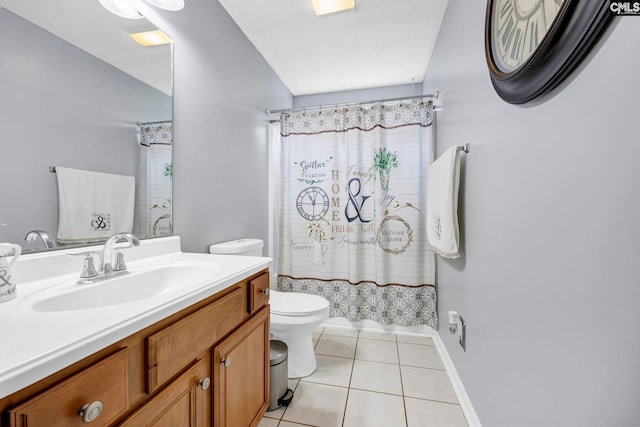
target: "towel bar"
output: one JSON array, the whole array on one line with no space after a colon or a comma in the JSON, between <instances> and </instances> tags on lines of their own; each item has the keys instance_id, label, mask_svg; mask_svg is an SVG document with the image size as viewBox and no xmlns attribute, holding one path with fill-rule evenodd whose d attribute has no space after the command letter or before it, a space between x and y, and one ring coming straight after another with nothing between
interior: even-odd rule
<instances>
[{"instance_id":1,"label":"towel bar","mask_svg":"<svg viewBox=\"0 0 640 427\"><path fill-rule=\"evenodd\" d=\"M466 152L464 153L469 153L469 150L470 144L468 143L462 146L457 146L457 152L462 151Z\"/></svg>"}]
</instances>

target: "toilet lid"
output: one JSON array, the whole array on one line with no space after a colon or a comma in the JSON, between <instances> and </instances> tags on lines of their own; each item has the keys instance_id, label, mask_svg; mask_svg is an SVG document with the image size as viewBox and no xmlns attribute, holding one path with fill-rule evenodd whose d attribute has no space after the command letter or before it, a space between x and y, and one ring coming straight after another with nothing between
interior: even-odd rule
<instances>
[{"instance_id":1,"label":"toilet lid","mask_svg":"<svg viewBox=\"0 0 640 427\"><path fill-rule=\"evenodd\" d=\"M270 298L271 312L275 314L294 316L298 316L310 314L327 309L329 306L329 302L324 298L319 296L307 294L291 292L272 292Z\"/></svg>"}]
</instances>

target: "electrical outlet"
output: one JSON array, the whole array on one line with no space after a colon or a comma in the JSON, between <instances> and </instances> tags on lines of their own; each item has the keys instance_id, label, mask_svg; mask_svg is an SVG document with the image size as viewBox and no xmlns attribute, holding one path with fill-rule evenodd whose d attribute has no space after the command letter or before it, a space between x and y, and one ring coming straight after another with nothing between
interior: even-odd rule
<instances>
[{"instance_id":1,"label":"electrical outlet","mask_svg":"<svg viewBox=\"0 0 640 427\"><path fill-rule=\"evenodd\" d=\"M459 316L459 325L460 329L459 334L459 342L464 351L466 352L466 325L464 320L462 316Z\"/></svg>"}]
</instances>

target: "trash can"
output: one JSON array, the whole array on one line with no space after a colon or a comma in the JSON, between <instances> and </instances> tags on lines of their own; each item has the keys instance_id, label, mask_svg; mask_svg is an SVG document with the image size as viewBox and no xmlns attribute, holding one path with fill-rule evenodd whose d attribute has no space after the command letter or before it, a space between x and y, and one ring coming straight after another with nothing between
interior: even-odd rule
<instances>
[{"instance_id":1,"label":"trash can","mask_svg":"<svg viewBox=\"0 0 640 427\"><path fill-rule=\"evenodd\" d=\"M293 391L288 388L288 365L287 361L288 355L288 349L285 342L278 340L270 340L270 397L269 406L267 410L270 411L280 408L282 406L288 406L293 397Z\"/></svg>"}]
</instances>

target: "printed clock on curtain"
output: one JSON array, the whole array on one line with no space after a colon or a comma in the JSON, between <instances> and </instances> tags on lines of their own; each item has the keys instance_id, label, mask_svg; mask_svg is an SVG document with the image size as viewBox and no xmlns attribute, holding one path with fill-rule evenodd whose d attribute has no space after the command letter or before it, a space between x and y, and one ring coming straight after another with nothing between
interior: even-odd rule
<instances>
[{"instance_id":1,"label":"printed clock on curtain","mask_svg":"<svg viewBox=\"0 0 640 427\"><path fill-rule=\"evenodd\" d=\"M325 191L318 187L307 187L298 194L296 201L296 206L299 214L308 221L316 221L324 217L327 213L329 209L329 198Z\"/></svg>"}]
</instances>

